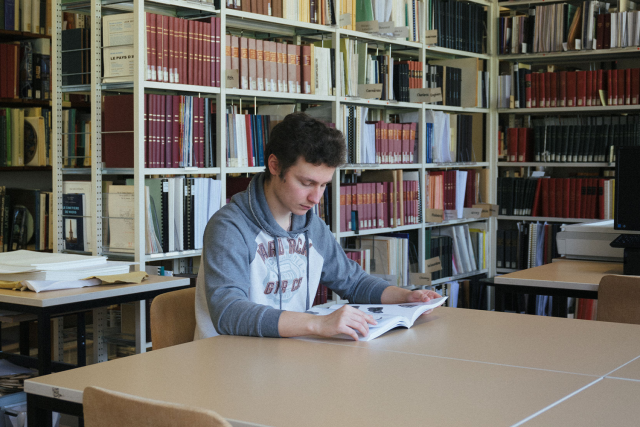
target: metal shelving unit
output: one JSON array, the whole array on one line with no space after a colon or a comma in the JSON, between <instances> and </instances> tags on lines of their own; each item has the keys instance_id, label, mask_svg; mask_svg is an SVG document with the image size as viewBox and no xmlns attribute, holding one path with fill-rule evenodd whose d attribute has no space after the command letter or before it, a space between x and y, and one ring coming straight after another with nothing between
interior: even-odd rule
<instances>
[{"instance_id":1,"label":"metal shelving unit","mask_svg":"<svg viewBox=\"0 0 640 427\"><path fill-rule=\"evenodd\" d=\"M64 7L72 12L91 13L91 84L62 87L61 70L61 0L54 4L56 21L53 39L53 108L54 126L52 131L54 172L54 195L58 208L54 212L54 221L58 228L54 243L58 251L63 251L62 220L62 183L65 175L90 175L95 195L102 194L102 178L107 175L127 175L134 178L134 211L135 249L132 254L112 253L103 245L103 197L93 197L92 204L91 232L94 243L93 254L103 254L115 259L135 260L137 269L143 270L146 262L161 260L172 260L177 271L186 259L201 256L201 250L145 255L144 178L155 175L187 175L200 174L215 175L222 183L221 202L226 201L226 179L229 174L262 172L264 167L226 167L225 114L216 114L216 148L217 168L145 168L143 134L145 93L186 94L214 99L219 112L223 112L228 103L240 101L280 103L287 101L298 104L331 103L334 124L341 129L341 104L361 105L380 110L384 120L392 113L417 111L420 117L418 129L420 142L417 159L425 159L425 111L429 109L457 113L480 113L486 116L485 136L486 162L431 164L422 163L389 165L345 165L343 170L366 169L398 169L419 170L422 210L426 210L425 189L425 172L434 169L487 168L491 170L488 203L496 202L497 151L492 142L497 129L496 101L498 89L494 83L490 85L489 108L464 108L403 102L374 100L340 96L340 78L336 83L335 96L280 93L145 81L145 43L146 37L145 12L158 12L183 17L215 15L220 17L220 35L227 34L227 27L252 32L257 35L289 36L298 44L302 38L323 39L333 46L339 46L342 37L357 38L378 45L381 51L406 56L407 52L423 63L428 59L451 58L478 58L486 60L491 82L497 81L497 62L495 50L497 3L484 0L471 0L488 8L487 20L488 30L487 54L478 54L431 46L421 42L411 42L329 26L317 25L222 8L218 10L208 3L172 0L91 0ZM102 168L101 140L102 94L114 91L132 93L134 98L134 168ZM135 21L134 50L138 62L131 82L105 84L101 78L102 61L101 30L103 13L133 12ZM60 128L62 121L62 93L91 93L91 167L78 169L63 168L62 138ZM393 228L362 230L358 236L411 230L418 230L419 269L424 272L425 264L424 242L426 229L478 222L488 233L485 251L487 259L495 258L495 218L451 220L440 224L423 223ZM145 352L149 347L145 332L145 303L140 301L136 306L136 352ZM95 360L106 360L106 341L97 331L94 344ZM335 224L339 224L339 190L333 191L333 216ZM220 71L225 71L225 37L220 38ZM341 232L334 226L334 235L338 238L356 236L353 232ZM495 275L495 267L488 262L489 268L472 273ZM97 310L94 315L98 321L103 321L107 310ZM334 190L339 188L339 173L335 173L333 183ZM339 61L335 61L336 76L340 75ZM446 280L456 280L464 277L453 277Z\"/></svg>"}]
</instances>

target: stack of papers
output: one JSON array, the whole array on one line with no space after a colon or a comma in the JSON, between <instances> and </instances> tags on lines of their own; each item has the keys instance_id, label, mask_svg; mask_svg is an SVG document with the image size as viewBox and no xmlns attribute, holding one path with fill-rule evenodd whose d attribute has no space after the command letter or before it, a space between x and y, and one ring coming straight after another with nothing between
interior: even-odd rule
<instances>
[{"instance_id":1,"label":"stack of papers","mask_svg":"<svg viewBox=\"0 0 640 427\"><path fill-rule=\"evenodd\" d=\"M90 256L73 254L51 253L45 253L23 250L0 253L0 281L22 281L27 280L46 281L74 281L94 276L124 274L129 272L131 263L109 261L103 256Z\"/></svg>"}]
</instances>

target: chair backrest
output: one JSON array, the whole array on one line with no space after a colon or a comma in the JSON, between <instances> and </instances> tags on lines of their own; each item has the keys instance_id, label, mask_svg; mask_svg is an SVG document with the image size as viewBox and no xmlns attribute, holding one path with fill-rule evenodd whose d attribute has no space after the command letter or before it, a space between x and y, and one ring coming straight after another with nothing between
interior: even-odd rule
<instances>
[{"instance_id":1,"label":"chair backrest","mask_svg":"<svg viewBox=\"0 0 640 427\"><path fill-rule=\"evenodd\" d=\"M143 398L95 387L88 387L84 389L83 398L84 426L89 427L110 427L114 426L123 427L171 427L175 426L206 427L232 427L227 421L214 411Z\"/></svg>"},{"instance_id":2,"label":"chair backrest","mask_svg":"<svg viewBox=\"0 0 640 427\"><path fill-rule=\"evenodd\" d=\"M195 288L187 288L162 294L153 299L150 310L150 319L153 350L155 350L192 341L193 340L196 325L195 314Z\"/></svg>"},{"instance_id":3,"label":"chair backrest","mask_svg":"<svg viewBox=\"0 0 640 427\"><path fill-rule=\"evenodd\" d=\"M597 318L598 321L604 321L621 323L640 324L640 276L631 276L609 275L603 277L600 282L598 291Z\"/></svg>"}]
</instances>

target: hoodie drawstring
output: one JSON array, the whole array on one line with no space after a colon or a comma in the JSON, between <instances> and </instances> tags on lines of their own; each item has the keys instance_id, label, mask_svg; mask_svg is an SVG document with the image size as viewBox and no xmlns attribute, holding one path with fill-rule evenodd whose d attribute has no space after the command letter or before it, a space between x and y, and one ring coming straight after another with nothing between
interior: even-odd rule
<instances>
[{"instance_id":1,"label":"hoodie drawstring","mask_svg":"<svg viewBox=\"0 0 640 427\"><path fill-rule=\"evenodd\" d=\"M276 258L277 270L278 277L279 297L279 309L282 310L282 294L283 292L281 278L281 274L279 260L279 241L277 237L274 240Z\"/></svg>"},{"instance_id":2,"label":"hoodie drawstring","mask_svg":"<svg viewBox=\"0 0 640 427\"><path fill-rule=\"evenodd\" d=\"M309 290L309 260L310 256L309 251L309 243L307 231L304 232L305 239L305 243L306 265L306 280L307 284L306 289L307 293L306 298L306 306L305 311L308 311L310 307L309 306L309 297L310 299Z\"/></svg>"}]
</instances>

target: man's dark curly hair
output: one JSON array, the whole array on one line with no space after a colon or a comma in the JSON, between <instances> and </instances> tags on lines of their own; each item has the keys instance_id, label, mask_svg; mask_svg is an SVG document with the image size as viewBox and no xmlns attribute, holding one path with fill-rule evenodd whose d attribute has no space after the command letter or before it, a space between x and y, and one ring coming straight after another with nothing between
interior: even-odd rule
<instances>
[{"instance_id":1,"label":"man's dark curly hair","mask_svg":"<svg viewBox=\"0 0 640 427\"><path fill-rule=\"evenodd\" d=\"M264 158L266 162L271 154L275 155L278 160L280 168L280 178L283 178L284 174L301 156L305 161L314 165L326 165L330 167L337 167L344 164L346 152L345 141L342 133L336 129L330 128L320 121L301 112L297 112L288 115L271 130L269 141L265 148ZM266 168L266 180L270 179L271 175L267 163Z\"/></svg>"}]
</instances>

